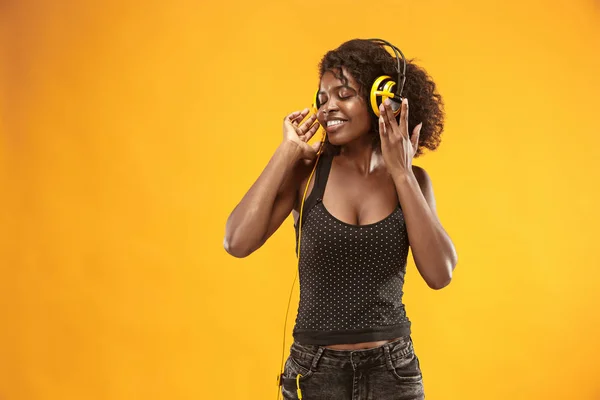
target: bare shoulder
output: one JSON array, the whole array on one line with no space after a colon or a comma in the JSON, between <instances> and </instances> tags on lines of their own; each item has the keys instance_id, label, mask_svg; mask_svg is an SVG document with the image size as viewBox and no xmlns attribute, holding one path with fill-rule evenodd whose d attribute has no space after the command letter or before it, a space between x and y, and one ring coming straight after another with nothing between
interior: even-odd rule
<instances>
[{"instance_id":1,"label":"bare shoulder","mask_svg":"<svg viewBox=\"0 0 600 400\"><path fill-rule=\"evenodd\" d=\"M413 165L412 168L413 173L418 182L422 189L425 186L431 186L431 179L429 175L425 169L419 166Z\"/></svg>"},{"instance_id":2,"label":"bare shoulder","mask_svg":"<svg viewBox=\"0 0 600 400\"><path fill-rule=\"evenodd\" d=\"M434 194L433 190L433 186L429 175L425 169L419 166L413 165L412 167L413 173L425 198L431 209L435 212L436 208L436 203Z\"/></svg>"},{"instance_id":3,"label":"bare shoulder","mask_svg":"<svg viewBox=\"0 0 600 400\"><path fill-rule=\"evenodd\" d=\"M296 178L296 182L300 188L301 187L304 186L308 180L311 173L314 168L317 161L317 158L310 160L303 159L298 161L295 167L294 173Z\"/></svg>"},{"instance_id":4,"label":"bare shoulder","mask_svg":"<svg viewBox=\"0 0 600 400\"><path fill-rule=\"evenodd\" d=\"M309 184L307 192L307 197L314 185L314 176L309 183L309 179L317 161L317 158L310 160L302 159L304 160L299 160L295 167L294 176L294 181L296 196L296 200L294 206L294 211L297 212L301 203L302 198L307 184Z\"/></svg>"}]
</instances>

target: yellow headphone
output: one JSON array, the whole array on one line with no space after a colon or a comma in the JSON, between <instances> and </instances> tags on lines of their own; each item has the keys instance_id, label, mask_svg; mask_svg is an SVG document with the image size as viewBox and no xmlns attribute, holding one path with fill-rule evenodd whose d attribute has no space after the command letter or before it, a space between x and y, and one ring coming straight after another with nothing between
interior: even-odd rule
<instances>
[{"instance_id":1,"label":"yellow headphone","mask_svg":"<svg viewBox=\"0 0 600 400\"><path fill-rule=\"evenodd\" d=\"M386 75L378 77L374 82L371 89L369 97L371 110L377 118L380 116L379 107L386 98L392 100L391 105L395 116L400 115L402 99L401 95L406 78L406 62L403 53L396 47L387 41L380 39L368 39L368 40L381 45L386 45L390 47L394 50L397 62L398 79L395 82L391 77ZM298 224L297 257L299 263L300 257L300 249L302 230L303 210L306 197L310 183L314 175L326 141L326 132L324 129L319 148L317 154L315 164L310 174L303 193L300 210ZM293 290L298 276L299 268L296 268L296 270L289 297L284 326L283 335L283 345L280 372L277 377L277 382L278 390L277 399L279 399L281 394L282 377L284 370L285 342L285 337L289 312ZM311 106L311 111L316 114L321 105L318 100L318 93L318 88ZM300 379L303 375L297 374L296 381L298 398L302 400L302 393L300 387ZM400 60L402 60L403 66L402 71L400 68ZM395 86L397 91L392 91Z\"/></svg>"},{"instance_id":2,"label":"yellow headphone","mask_svg":"<svg viewBox=\"0 0 600 400\"><path fill-rule=\"evenodd\" d=\"M406 78L406 61L404 56L400 49L385 40L379 39L367 39L375 43L391 47L394 51L396 59L396 70L398 74L396 82L392 77L385 75L379 77L373 82L369 96L369 103L371 112L377 117L380 117L379 107L386 98L390 98L393 112L396 117L400 114L402 101L402 93ZM313 100L313 112L319 109L321 105L318 99L318 89ZM402 60L402 69L399 65Z\"/></svg>"}]
</instances>

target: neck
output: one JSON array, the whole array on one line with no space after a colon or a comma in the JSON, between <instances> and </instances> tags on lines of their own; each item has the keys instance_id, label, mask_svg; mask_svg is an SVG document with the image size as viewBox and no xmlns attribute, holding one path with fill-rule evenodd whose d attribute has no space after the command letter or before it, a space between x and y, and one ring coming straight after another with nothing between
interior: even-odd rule
<instances>
[{"instance_id":1,"label":"neck","mask_svg":"<svg viewBox=\"0 0 600 400\"><path fill-rule=\"evenodd\" d=\"M361 175L367 175L373 172L382 162L381 155L374 149L372 140L370 135L364 135L354 141L342 146L339 158L350 166L355 168Z\"/></svg>"}]
</instances>

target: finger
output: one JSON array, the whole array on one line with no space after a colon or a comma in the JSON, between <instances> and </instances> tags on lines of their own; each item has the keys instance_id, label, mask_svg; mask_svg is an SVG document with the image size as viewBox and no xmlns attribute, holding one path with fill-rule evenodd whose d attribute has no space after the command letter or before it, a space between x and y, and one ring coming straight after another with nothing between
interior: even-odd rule
<instances>
[{"instance_id":1,"label":"finger","mask_svg":"<svg viewBox=\"0 0 600 400\"><path fill-rule=\"evenodd\" d=\"M307 108L303 110L302 110L295 120L294 122L297 124L298 124L303 120L309 112L309 109Z\"/></svg>"},{"instance_id":2,"label":"finger","mask_svg":"<svg viewBox=\"0 0 600 400\"><path fill-rule=\"evenodd\" d=\"M295 111L287 115L284 119L292 121L293 120L299 116L304 110L299 110L301 111Z\"/></svg>"},{"instance_id":3,"label":"finger","mask_svg":"<svg viewBox=\"0 0 600 400\"><path fill-rule=\"evenodd\" d=\"M421 121L413 130L413 132L411 136L411 143L413 147L415 153L417 152L418 148L420 133L423 124Z\"/></svg>"},{"instance_id":4,"label":"finger","mask_svg":"<svg viewBox=\"0 0 600 400\"><path fill-rule=\"evenodd\" d=\"M303 120L306 116L308 114L309 110L308 108L303 109L305 110L296 111L288 115L287 119L295 126L297 126L299 122Z\"/></svg>"},{"instance_id":5,"label":"finger","mask_svg":"<svg viewBox=\"0 0 600 400\"><path fill-rule=\"evenodd\" d=\"M299 134L302 135L306 134L311 127L312 127L314 123L317 119L317 115L313 114L302 123L299 128Z\"/></svg>"},{"instance_id":6,"label":"finger","mask_svg":"<svg viewBox=\"0 0 600 400\"><path fill-rule=\"evenodd\" d=\"M291 122L294 127L297 128L302 120L304 119L304 115L300 114L293 120Z\"/></svg>"},{"instance_id":7,"label":"finger","mask_svg":"<svg viewBox=\"0 0 600 400\"><path fill-rule=\"evenodd\" d=\"M318 125L315 127L316 120L314 119L309 118L308 120L299 127L296 128L297 133L300 139L306 142L312 137L318 128ZM314 131L310 132L312 131L314 127Z\"/></svg>"},{"instance_id":8,"label":"finger","mask_svg":"<svg viewBox=\"0 0 600 400\"><path fill-rule=\"evenodd\" d=\"M420 132L422 128L423 122L421 122L413 128L413 131L411 135L411 143L414 145L418 144L418 138L420 134Z\"/></svg>"},{"instance_id":9,"label":"finger","mask_svg":"<svg viewBox=\"0 0 600 400\"><path fill-rule=\"evenodd\" d=\"M293 126L294 128L296 125L294 122L300 112L295 112L288 115L284 118L284 124L288 124Z\"/></svg>"},{"instance_id":10,"label":"finger","mask_svg":"<svg viewBox=\"0 0 600 400\"><path fill-rule=\"evenodd\" d=\"M391 112L391 110L385 103L390 101L386 99L380 106L380 114L383 118L384 125L386 130L386 132L385 132L387 136L391 135L394 131L394 125L398 126L397 125L395 119L393 116L393 112Z\"/></svg>"},{"instance_id":11,"label":"finger","mask_svg":"<svg viewBox=\"0 0 600 400\"><path fill-rule=\"evenodd\" d=\"M320 126L320 125L318 121L316 121L303 136L302 139L306 142L308 142L314 135L318 130Z\"/></svg>"},{"instance_id":12,"label":"finger","mask_svg":"<svg viewBox=\"0 0 600 400\"><path fill-rule=\"evenodd\" d=\"M403 99L401 104L400 117L400 123L399 125L391 105L391 100L386 99L383 103L387 120L392 128L396 132L401 136L408 139L407 127L405 130L403 127L404 125L402 117L406 114L405 103L406 99Z\"/></svg>"},{"instance_id":13,"label":"finger","mask_svg":"<svg viewBox=\"0 0 600 400\"><path fill-rule=\"evenodd\" d=\"M304 124L308 124L308 126L312 125L315 119L316 121L317 116L315 113L311 114L309 109L305 109L301 115L298 119L298 126L300 126ZM307 118L305 117L310 114L310 116Z\"/></svg>"},{"instance_id":14,"label":"finger","mask_svg":"<svg viewBox=\"0 0 600 400\"><path fill-rule=\"evenodd\" d=\"M405 98L402 100L401 109L400 120L399 124L400 130L402 134L404 137L408 137L408 100L409 99Z\"/></svg>"},{"instance_id":15,"label":"finger","mask_svg":"<svg viewBox=\"0 0 600 400\"><path fill-rule=\"evenodd\" d=\"M380 136L386 137L387 135L385 121L380 107L379 126L379 130Z\"/></svg>"}]
</instances>

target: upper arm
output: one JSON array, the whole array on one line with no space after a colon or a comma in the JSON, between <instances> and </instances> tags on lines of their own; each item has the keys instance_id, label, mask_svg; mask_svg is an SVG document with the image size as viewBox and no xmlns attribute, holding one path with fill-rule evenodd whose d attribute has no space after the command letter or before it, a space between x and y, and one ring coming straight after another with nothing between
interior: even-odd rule
<instances>
[{"instance_id":1,"label":"upper arm","mask_svg":"<svg viewBox=\"0 0 600 400\"><path fill-rule=\"evenodd\" d=\"M437 216L436 205L432 184L431 180L427 172L422 168L418 166L413 165L412 168L413 172L425 199L433 213Z\"/></svg>"},{"instance_id":2,"label":"upper arm","mask_svg":"<svg viewBox=\"0 0 600 400\"><path fill-rule=\"evenodd\" d=\"M276 196L267 230L258 247L262 246L278 229L296 206L299 188L310 166L304 160L300 160L294 168L293 172L290 176L282 185Z\"/></svg>"}]
</instances>

